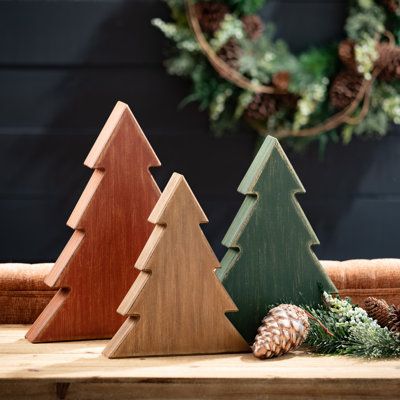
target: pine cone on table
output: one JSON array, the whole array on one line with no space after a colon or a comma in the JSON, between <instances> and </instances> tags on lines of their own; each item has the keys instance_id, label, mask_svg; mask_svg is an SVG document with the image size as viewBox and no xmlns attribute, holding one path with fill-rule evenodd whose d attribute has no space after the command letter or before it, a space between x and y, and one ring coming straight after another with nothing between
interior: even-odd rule
<instances>
[{"instance_id":1,"label":"pine cone on table","mask_svg":"<svg viewBox=\"0 0 400 400\"><path fill-rule=\"evenodd\" d=\"M220 25L224 18L227 13L229 13L229 8L226 4L217 2L202 1L195 4L195 9L198 21L203 32L210 33L210 34L214 33L219 29Z\"/></svg>"},{"instance_id":2,"label":"pine cone on table","mask_svg":"<svg viewBox=\"0 0 400 400\"><path fill-rule=\"evenodd\" d=\"M278 106L277 97L271 94L262 93L255 94L251 103L247 107L245 111L245 115L247 118L259 121L263 121L267 120L270 116L274 115L278 110Z\"/></svg>"},{"instance_id":3,"label":"pine cone on table","mask_svg":"<svg viewBox=\"0 0 400 400\"><path fill-rule=\"evenodd\" d=\"M239 67L239 60L241 56L242 52L241 48L239 44L235 39L231 38L226 42L224 46L221 47L217 53L218 57L231 67L231 68L236 69Z\"/></svg>"},{"instance_id":4,"label":"pine cone on table","mask_svg":"<svg viewBox=\"0 0 400 400\"><path fill-rule=\"evenodd\" d=\"M393 306L390 312L389 317L389 321L387 326L391 332L392 332L399 335L400 337L400 307L398 306Z\"/></svg>"},{"instance_id":5,"label":"pine cone on table","mask_svg":"<svg viewBox=\"0 0 400 400\"><path fill-rule=\"evenodd\" d=\"M243 28L246 34L251 40L255 40L259 38L262 34L264 30L264 24L261 18L257 15L246 15L241 18L241 20L243 24Z\"/></svg>"},{"instance_id":6,"label":"pine cone on table","mask_svg":"<svg viewBox=\"0 0 400 400\"><path fill-rule=\"evenodd\" d=\"M385 300L372 297L368 297L364 302L365 304L365 309L369 317L377 321L380 326L383 327L387 327L391 317L390 316L391 308Z\"/></svg>"},{"instance_id":7,"label":"pine cone on table","mask_svg":"<svg viewBox=\"0 0 400 400\"><path fill-rule=\"evenodd\" d=\"M299 307L289 304L283 304L270 310L266 317L263 319L262 324L259 329L252 348L254 356L262 359L276 357L295 349L302 344L307 337L310 325L306 312Z\"/></svg>"},{"instance_id":8,"label":"pine cone on table","mask_svg":"<svg viewBox=\"0 0 400 400\"><path fill-rule=\"evenodd\" d=\"M362 75L355 72L349 69L347 69L339 73L334 80L331 86L329 94L330 98L330 102L333 107L341 110L345 108L350 105L352 101L356 98L363 83L364 79Z\"/></svg>"}]
</instances>

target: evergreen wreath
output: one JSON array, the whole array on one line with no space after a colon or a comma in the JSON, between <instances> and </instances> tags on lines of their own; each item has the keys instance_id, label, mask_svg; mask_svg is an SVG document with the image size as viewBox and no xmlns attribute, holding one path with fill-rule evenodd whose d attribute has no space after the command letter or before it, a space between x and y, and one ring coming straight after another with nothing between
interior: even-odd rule
<instances>
[{"instance_id":1,"label":"evergreen wreath","mask_svg":"<svg viewBox=\"0 0 400 400\"><path fill-rule=\"evenodd\" d=\"M348 144L354 135L363 136L386 135L389 123L400 124L400 49L397 45L400 38L400 0L350 0L348 16L345 25L347 38L338 44L333 44L319 48L312 48L297 56L291 54L285 41L275 40L272 24L265 25L256 13L268 0L222 0L214 1L166 0L171 10L173 22L165 22L160 19L153 19L153 24L175 43L172 56L165 63L169 74L190 78L193 83L192 92L182 103L197 101L202 110L208 110L212 128L218 134L234 129L240 120L244 120L262 136L270 134L300 149L316 138L323 149L330 139Z\"/></svg>"}]
</instances>

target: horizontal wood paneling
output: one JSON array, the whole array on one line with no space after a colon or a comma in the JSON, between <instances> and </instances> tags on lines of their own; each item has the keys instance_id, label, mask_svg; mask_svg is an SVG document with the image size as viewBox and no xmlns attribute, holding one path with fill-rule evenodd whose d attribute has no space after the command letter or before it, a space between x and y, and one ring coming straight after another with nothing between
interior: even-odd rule
<instances>
[{"instance_id":1,"label":"horizontal wood paneling","mask_svg":"<svg viewBox=\"0 0 400 400\"><path fill-rule=\"evenodd\" d=\"M358 258L400 258L399 243L397 231L400 224L400 198L398 196L391 198L364 198L324 200L301 201L302 206L319 237L321 245L315 247L316 254L322 259L337 259L342 260Z\"/></svg>"},{"instance_id":2,"label":"horizontal wood paneling","mask_svg":"<svg viewBox=\"0 0 400 400\"><path fill-rule=\"evenodd\" d=\"M0 5L0 64L23 65L91 65L95 64L110 65L158 63L162 60L161 44L163 40L161 35L150 24L151 19L158 16L164 18L168 17L168 8L158 0L111 0L107 1L101 0L72 1L64 0L50 1L42 0L20 1L7 1L1 0Z\"/></svg>"},{"instance_id":3,"label":"horizontal wood paneling","mask_svg":"<svg viewBox=\"0 0 400 400\"><path fill-rule=\"evenodd\" d=\"M162 36L149 22L155 17L168 18L168 10L161 0L61 0L53 1L41 0L19 1L8 1L0 0L0 65L71 65L130 65L160 63L163 57L162 46L163 41ZM265 20L274 22L277 26L277 36L288 40L293 50L298 51L310 45L319 45L335 39L342 34L343 21L345 17L345 0L310 1L270 0L262 13Z\"/></svg>"},{"instance_id":4,"label":"horizontal wood paneling","mask_svg":"<svg viewBox=\"0 0 400 400\"><path fill-rule=\"evenodd\" d=\"M304 154L291 154L291 158L298 174L301 178L307 191L307 197L317 198L321 197L330 199L351 197L355 195L370 196L387 196L400 194L400 175L399 171L400 149L400 127L393 125L387 136L383 138L374 138L361 140L355 139L348 145L332 144L328 146L324 159L320 159L316 151L311 151Z\"/></svg>"},{"instance_id":5,"label":"horizontal wood paneling","mask_svg":"<svg viewBox=\"0 0 400 400\"><path fill-rule=\"evenodd\" d=\"M80 192L92 171L82 164L95 140L97 134L92 136L86 135L0 135L0 168L8 173L0 174L0 197L13 198L46 197L50 198L73 192ZM148 136L163 166L153 171L161 187L165 186L173 171L182 172L193 184L191 188L200 195L227 196L234 195L237 185L251 161L253 145L253 138L248 135L238 135L218 139L209 135L204 136L201 131L195 136L180 135L170 136ZM17 153L19 162L14 159Z\"/></svg>"},{"instance_id":6,"label":"horizontal wood paneling","mask_svg":"<svg viewBox=\"0 0 400 400\"><path fill-rule=\"evenodd\" d=\"M236 189L253 156L254 137L244 130L238 135L229 135L221 139L213 138L209 130L207 114L199 112L195 104L180 110L179 103L189 92L189 83L167 75L162 65L166 41L150 23L151 17L168 17L168 10L161 0L13 0L0 0L0 165L2 172L0 176L0 261L29 261L54 260L72 232L64 224L92 171L81 164L117 99L130 105L158 154L163 166L153 173L162 189L173 171L184 173L211 221L204 229L219 258L224 254L220 241L243 199ZM324 162L320 161L314 149L303 155L290 154L290 158L306 188L307 194L298 197L322 242L315 250L321 258L400 257L400 248L396 241L400 215L400 174L398 170L400 151L400 129L394 128L390 136L380 141L355 141L348 146L329 145ZM262 13L265 20L273 20L277 26L277 36L287 39L292 50L299 51L311 46L330 42L342 36L348 0L270 0Z\"/></svg>"},{"instance_id":7,"label":"horizontal wood paneling","mask_svg":"<svg viewBox=\"0 0 400 400\"><path fill-rule=\"evenodd\" d=\"M71 134L84 133L93 134L105 121L118 99L128 103L140 122L147 127L147 133L174 134L178 130L189 135L195 129L208 129L208 120L205 114L199 114L198 106L194 104L179 110L179 104L189 92L189 87L187 82L177 78L168 76L161 65L152 67L128 68L49 69L43 68L13 69L15 68L0 69L0 104L2 105L0 115L0 131L9 128L16 128L35 133L38 128L40 134L44 127L52 133L67 133Z\"/></svg>"}]
</instances>

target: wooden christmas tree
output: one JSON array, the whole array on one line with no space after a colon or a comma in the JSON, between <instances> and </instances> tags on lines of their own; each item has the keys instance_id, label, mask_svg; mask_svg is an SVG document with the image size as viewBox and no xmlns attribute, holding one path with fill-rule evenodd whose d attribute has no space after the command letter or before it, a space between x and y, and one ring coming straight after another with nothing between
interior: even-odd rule
<instances>
[{"instance_id":1,"label":"wooden christmas tree","mask_svg":"<svg viewBox=\"0 0 400 400\"><path fill-rule=\"evenodd\" d=\"M118 102L85 161L85 165L95 170L67 223L75 231L45 281L49 286L60 288L57 293L25 336L33 342L107 338L112 337L125 320L115 311L138 274L132 268L151 232L153 226L147 222L147 218L160 196L160 191L149 171L149 167L160 166L159 161L126 103Z\"/></svg>"},{"instance_id":2,"label":"wooden christmas tree","mask_svg":"<svg viewBox=\"0 0 400 400\"><path fill-rule=\"evenodd\" d=\"M230 316L231 320L247 341L252 342L262 319L271 305L291 302L298 305L321 303L321 288L329 292L336 292L336 289L328 277L311 249L311 245L320 244L295 197L295 193L305 193L304 189L294 170L277 140L272 137L267 137L237 190L246 196L244 201L222 243L229 248L221 263L221 267L217 273L233 300L239 308L239 312Z\"/></svg>"},{"instance_id":3,"label":"wooden christmas tree","mask_svg":"<svg viewBox=\"0 0 400 400\"><path fill-rule=\"evenodd\" d=\"M213 271L220 265L198 224L209 222L182 175L174 173L148 220L156 225L135 266L141 272L119 307L118 312L129 317L104 350L104 354L111 358L139 356L215 353L248 351L249 347L225 316L226 312L238 311Z\"/></svg>"}]
</instances>

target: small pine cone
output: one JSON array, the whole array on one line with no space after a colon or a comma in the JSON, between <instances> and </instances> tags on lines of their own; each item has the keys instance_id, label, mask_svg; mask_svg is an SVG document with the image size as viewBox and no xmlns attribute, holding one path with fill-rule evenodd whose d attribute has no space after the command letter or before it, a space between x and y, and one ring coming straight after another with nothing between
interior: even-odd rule
<instances>
[{"instance_id":1,"label":"small pine cone","mask_svg":"<svg viewBox=\"0 0 400 400\"><path fill-rule=\"evenodd\" d=\"M273 95L264 93L256 93L252 101L247 107L245 111L245 115L247 118L259 121L264 121L268 119L268 118L276 113L278 109L277 97Z\"/></svg>"},{"instance_id":2,"label":"small pine cone","mask_svg":"<svg viewBox=\"0 0 400 400\"><path fill-rule=\"evenodd\" d=\"M364 301L365 305L365 309L369 317L377 321L380 326L383 327L387 327L390 319L390 314L391 308L385 300L372 297L369 297Z\"/></svg>"},{"instance_id":3,"label":"small pine cone","mask_svg":"<svg viewBox=\"0 0 400 400\"><path fill-rule=\"evenodd\" d=\"M261 18L257 15L246 15L241 18L242 24L243 22L243 27L246 34L251 40L255 40L259 38L262 34L264 30L264 24Z\"/></svg>"},{"instance_id":4,"label":"small pine cone","mask_svg":"<svg viewBox=\"0 0 400 400\"><path fill-rule=\"evenodd\" d=\"M355 59L355 55L354 48L355 44L353 40L349 39L346 39L339 43L338 52L339 58L346 67L354 71L357 71L357 64Z\"/></svg>"},{"instance_id":5,"label":"small pine cone","mask_svg":"<svg viewBox=\"0 0 400 400\"><path fill-rule=\"evenodd\" d=\"M224 61L226 63L232 68L237 69L242 52L241 48L239 44L235 39L231 38L221 48L217 53L218 57Z\"/></svg>"},{"instance_id":6,"label":"small pine cone","mask_svg":"<svg viewBox=\"0 0 400 400\"><path fill-rule=\"evenodd\" d=\"M379 58L376 64L378 67L382 67L382 71L379 75L379 79L386 81L391 81L400 78L400 47L394 46L387 43L381 43L378 48L379 54Z\"/></svg>"},{"instance_id":7,"label":"small pine cone","mask_svg":"<svg viewBox=\"0 0 400 400\"><path fill-rule=\"evenodd\" d=\"M329 95L330 97L330 102L333 107L337 109L345 109L356 97L361 87L364 80L362 75L348 69L339 73L334 80L331 86Z\"/></svg>"},{"instance_id":8,"label":"small pine cone","mask_svg":"<svg viewBox=\"0 0 400 400\"><path fill-rule=\"evenodd\" d=\"M288 304L283 304L270 310L266 317L263 319L262 324L259 328L252 348L254 356L262 359L276 357L295 349L302 344L307 337L310 325L306 312L302 309L294 305Z\"/></svg>"},{"instance_id":9,"label":"small pine cone","mask_svg":"<svg viewBox=\"0 0 400 400\"><path fill-rule=\"evenodd\" d=\"M387 326L391 332L400 335L400 307L398 306L393 306L390 312L389 317L389 321Z\"/></svg>"},{"instance_id":10,"label":"small pine cone","mask_svg":"<svg viewBox=\"0 0 400 400\"><path fill-rule=\"evenodd\" d=\"M225 16L229 11L228 7L225 3L202 1L195 4L195 8L198 21L203 32L210 33L212 34L218 30Z\"/></svg>"},{"instance_id":11,"label":"small pine cone","mask_svg":"<svg viewBox=\"0 0 400 400\"><path fill-rule=\"evenodd\" d=\"M381 2L390 12L395 13L396 13L399 7L399 1L397 0L381 0Z\"/></svg>"},{"instance_id":12,"label":"small pine cone","mask_svg":"<svg viewBox=\"0 0 400 400\"><path fill-rule=\"evenodd\" d=\"M289 86L290 80L291 77L289 72L287 71L282 71L275 73L272 77L272 83L274 87L280 91L285 92L286 92Z\"/></svg>"}]
</instances>

